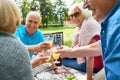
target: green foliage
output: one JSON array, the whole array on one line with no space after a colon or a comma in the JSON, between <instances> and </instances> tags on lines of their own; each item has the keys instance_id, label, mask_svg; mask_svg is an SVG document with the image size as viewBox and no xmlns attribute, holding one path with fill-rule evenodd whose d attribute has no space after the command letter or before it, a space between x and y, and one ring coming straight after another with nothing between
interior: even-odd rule
<instances>
[{"instance_id":1,"label":"green foliage","mask_svg":"<svg viewBox=\"0 0 120 80\"><path fill-rule=\"evenodd\" d=\"M39 11L40 5L39 5L34 1L36 0L31 1L31 2L28 0L22 0L22 3L20 7L21 7L22 15L23 19L22 23L24 24L25 22L25 18L28 12L33 11Z\"/></svg>"},{"instance_id":2,"label":"green foliage","mask_svg":"<svg viewBox=\"0 0 120 80\"><path fill-rule=\"evenodd\" d=\"M22 3L21 8L23 20L23 24L25 19L25 18L27 14L30 10L29 8L30 4L28 0L23 0Z\"/></svg>"},{"instance_id":3,"label":"green foliage","mask_svg":"<svg viewBox=\"0 0 120 80\"><path fill-rule=\"evenodd\" d=\"M60 24L63 25L63 21L68 19L68 12L67 14L68 10L68 9L64 2L61 0L56 0L55 3L56 10L55 13L58 21L60 21Z\"/></svg>"},{"instance_id":4,"label":"green foliage","mask_svg":"<svg viewBox=\"0 0 120 80\"><path fill-rule=\"evenodd\" d=\"M48 22L53 20L54 16L54 7L50 1L51 0L39 0L40 10L42 17L42 25L43 27L47 27L48 26Z\"/></svg>"},{"instance_id":5,"label":"green foliage","mask_svg":"<svg viewBox=\"0 0 120 80\"><path fill-rule=\"evenodd\" d=\"M44 33L58 32L63 32L63 35L64 45L66 45L70 47L71 47L72 39L73 39L74 31L75 27L71 27L73 26L69 27L65 26L67 27L54 27L44 28L40 28L40 30Z\"/></svg>"},{"instance_id":6,"label":"green foliage","mask_svg":"<svg viewBox=\"0 0 120 80\"><path fill-rule=\"evenodd\" d=\"M22 22L24 25L25 21L25 18L28 12L31 11L37 11L41 13L42 19L42 24L41 22L43 28L48 27L49 24L58 24L63 25L63 21L68 19L68 15L67 14L68 10L63 1L62 3L62 0L56 0L55 4L52 4L51 0L31 0L33 1L29 0L22 0L21 7L20 5L21 8L23 20Z\"/></svg>"},{"instance_id":7,"label":"green foliage","mask_svg":"<svg viewBox=\"0 0 120 80\"><path fill-rule=\"evenodd\" d=\"M76 0L76 2L82 2L84 0Z\"/></svg>"}]
</instances>

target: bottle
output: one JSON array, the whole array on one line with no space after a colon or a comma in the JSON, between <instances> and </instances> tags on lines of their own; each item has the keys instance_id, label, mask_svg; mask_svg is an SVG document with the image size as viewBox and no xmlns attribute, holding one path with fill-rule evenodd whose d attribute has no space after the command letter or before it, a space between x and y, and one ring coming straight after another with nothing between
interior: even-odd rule
<instances>
[{"instance_id":1,"label":"bottle","mask_svg":"<svg viewBox=\"0 0 120 80\"><path fill-rule=\"evenodd\" d=\"M61 63L55 63L56 66L62 66L62 60L59 56L59 59L56 60L60 62Z\"/></svg>"}]
</instances>

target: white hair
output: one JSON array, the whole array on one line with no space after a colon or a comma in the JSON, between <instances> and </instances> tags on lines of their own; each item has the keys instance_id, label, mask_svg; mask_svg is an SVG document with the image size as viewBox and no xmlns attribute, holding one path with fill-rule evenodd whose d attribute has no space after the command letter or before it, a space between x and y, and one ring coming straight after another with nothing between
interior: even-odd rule
<instances>
[{"instance_id":1,"label":"white hair","mask_svg":"<svg viewBox=\"0 0 120 80\"><path fill-rule=\"evenodd\" d=\"M92 12L90 10L86 9L83 8L83 2L79 3L75 3L69 8L68 15L72 15L74 12L74 10L77 6L79 8L81 12L85 17L89 17L92 16Z\"/></svg>"},{"instance_id":2,"label":"white hair","mask_svg":"<svg viewBox=\"0 0 120 80\"><path fill-rule=\"evenodd\" d=\"M31 11L27 14L26 18L30 17L32 15L39 17L40 21L40 24L42 19L42 18L39 12L35 11Z\"/></svg>"}]
</instances>

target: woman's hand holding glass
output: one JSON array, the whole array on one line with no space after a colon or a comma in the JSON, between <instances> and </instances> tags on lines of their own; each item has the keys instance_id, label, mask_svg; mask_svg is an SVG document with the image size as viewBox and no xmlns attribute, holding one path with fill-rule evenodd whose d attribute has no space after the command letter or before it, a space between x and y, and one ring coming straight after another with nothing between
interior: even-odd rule
<instances>
[{"instance_id":1,"label":"woman's hand holding glass","mask_svg":"<svg viewBox=\"0 0 120 80\"><path fill-rule=\"evenodd\" d=\"M42 56L47 58L46 61L47 62L49 62L51 59L51 53L52 55L51 49L47 49L49 50L44 50L40 53Z\"/></svg>"},{"instance_id":2,"label":"woman's hand holding glass","mask_svg":"<svg viewBox=\"0 0 120 80\"><path fill-rule=\"evenodd\" d=\"M56 55L55 51L56 53L56 48L60 47L59 46L58 44L54 44L53 46L53 43L54 37L46 37L45 40L45 42L48 42L51 48L50 51L51 51L51 55L47 61L48 61L52 58L55 59L54 63L60 63L58 60L60 56L61 55L57 53Z\"/></svg>"},{"instance_id":3,"label":"woman's hand holding glass","mask_svg":"<svg viewBox=\"0 0 120 80\"><path fill-rule=\"evenodd\" d=\"M56 54L55 51L56 51L56 47L53 47L52 50L52 56L55 60L54 63L60 63L60 62L56 60L59 59L60 55L61 54Z\"/></svg>"},{"instance_id":4,"label":"woman's hand holding glass","mask_svg":"<svg viewBox=\"0 0 120 80\"><path fill-rule=\"evenodd\" d=\"M37 54L37 56L36 56L31 60L32 66L32 68L34 68L44 63L46 63L46 59L48 58L42 56L41 54Z\"/></svg>"},{"instance_id":5,"label":"woman's hand holding glass","mask_svg":"<svg viewBox=\"0 0 120 80\"><path fill-rule=\"evenodd\" d=\"M67 57L72 58L71 54L72 50L72 48L65 46L61 46L54 52L61 55L59 56L62 58L63 58Z\"/></svg>"}]
</instances>

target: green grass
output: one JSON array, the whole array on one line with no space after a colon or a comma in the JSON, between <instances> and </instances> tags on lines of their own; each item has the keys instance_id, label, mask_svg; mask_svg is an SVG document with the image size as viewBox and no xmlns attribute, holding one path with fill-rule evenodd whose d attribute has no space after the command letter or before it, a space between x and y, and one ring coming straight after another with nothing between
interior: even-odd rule
<instances>
[{"instance_id":1,"label":"green grass","mask_svg":"<svg viewBox=\"0 0 120 80\"><path fill-rule=\"evenodd\" d=\"M66 45L70 47L71 47L72 39L73 39L74 31L75 27L51 27L47 28L44 28L46 29L40 28L40 29L43 33L47 33L56 32L63 32L63 35L64 45Z\"/></svg>"}]
</instances>

